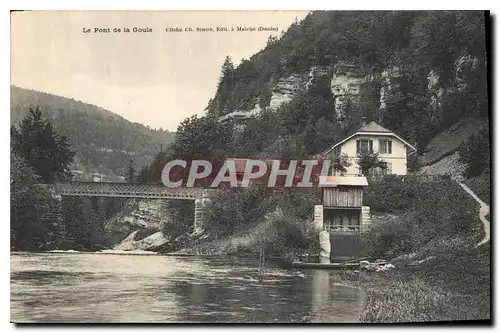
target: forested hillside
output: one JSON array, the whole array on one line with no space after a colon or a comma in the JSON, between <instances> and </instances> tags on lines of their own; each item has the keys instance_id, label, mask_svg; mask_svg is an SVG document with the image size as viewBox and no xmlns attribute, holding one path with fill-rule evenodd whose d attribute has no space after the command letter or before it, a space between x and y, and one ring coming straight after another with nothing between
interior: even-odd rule
<instances>
[{"instance_id":1,"label":"forested hillside","mask_svg":"<svg viewBox=\"0 0 500 333\"><path fill-rule=\"evenodd\" d=\"M162 163L172 158L207 158L260 156L284 159L291 158L309 158L322 152L360 127L362 116L368 122L373 120L403 137L417 147L419 159L408 162L409 171L414 171L456 152L460 155L460 162L465 165L465 178L477 177L490 165L487 77L486 33L487 13L477 11L391 12L320 12L311 12L302 22L296 22L278 38L270 37L266 47L235 67L229 56L224 61L215 95L208 103L206 116L189 118L180 124L171 150L157 157L149 170L143 170L141 179L158 180ZM451 140L431 140L435 137L445 137Z\"/></svg>"},{"instance_id":2,"label":"forested hillside","mask_svg":"<svg viewBox=\"0 0 500 333\"><path fill-rule=\"evenodd\" d=\"M42 116L50 120L56 132L69 138L71 149L76 152L75 161L71 168L85 172L83 173L99 172L111 178L124 175L132 159L136 167L150 163L154 155L173 140L174 133L164 130L155 130L141 124L133 123L114 113L97 106L50 94L11 86L11 124L18 123L27 115L30 107L35 108L38 104L42 112Z\"/></svg>"}]
</instances>

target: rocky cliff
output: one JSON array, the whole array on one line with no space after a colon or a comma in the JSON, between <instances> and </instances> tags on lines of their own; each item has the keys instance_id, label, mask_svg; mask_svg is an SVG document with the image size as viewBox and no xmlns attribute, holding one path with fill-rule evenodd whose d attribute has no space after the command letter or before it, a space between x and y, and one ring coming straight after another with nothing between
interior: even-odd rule
<instances>
[{"instance_id":1,"label":"rocky cliff","mask_svg":"<svg viewBox=\"0 0 500 333\"><path fill-rule=\"evenodd\" d=\"M216 94L207 107L208 114L214 114L223 119L247 120L258 116L265 110L276 113L285 110L291 115L280 114L278 123L288 127L277 134L285 138L273 138L269 143L271 151L276 142L288 142L301 136L307 137L311 145L318 141L324 144L341 138L358 127L362 117L375 121L399 134L417 147L419 154L425 152L431 139L463 119L474 118L485 124L488 116L486 70L485 17L483 12L313 12L302 21L294 24L279 39L269 41L265 48L235 68L229 66L223 67L223 75ZM323 85L318 94L318 81ZM244 125L236 129L244 130Z\"/></svg>"},{"instance_id":2,"label":"rocky cliff","mask_svg":"<svg viewBox=\"0 0 500 333\"><path fill-rule=\"evenodd\" d=\"M163 233L164 225L170 221L163 212L161 200L137 200L131 199L121 211L107 221L104 226L107 234L111 235L107 242L109 247L118 250L154 250L168 242L170 239L169 235Z\"/></svg>"}]
</instances>

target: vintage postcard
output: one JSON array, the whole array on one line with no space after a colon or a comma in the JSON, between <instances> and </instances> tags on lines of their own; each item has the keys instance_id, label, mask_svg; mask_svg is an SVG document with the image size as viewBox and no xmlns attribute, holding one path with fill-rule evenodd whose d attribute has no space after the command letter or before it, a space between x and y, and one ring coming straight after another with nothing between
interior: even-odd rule
<instances>
[{"instance_id":1,"label":"vintage postcard","mask_svg":"<svg viewBox=\"0 0 500 333\"><path fill-rule=\"evenodd\" d=\"M14 323L371 323L460 322L491 323L490 223L491 133L488 81L490 12L480 11L20 11L11 13L10 162L10 320Z\"/></svg>"}]
</instances>

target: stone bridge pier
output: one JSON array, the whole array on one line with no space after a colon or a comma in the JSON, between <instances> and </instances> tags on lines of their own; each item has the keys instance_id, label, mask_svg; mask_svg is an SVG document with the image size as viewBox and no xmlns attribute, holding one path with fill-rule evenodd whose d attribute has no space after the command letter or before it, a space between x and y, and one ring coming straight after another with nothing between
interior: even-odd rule
<instances>
[{"instance_id":1,"label":"stone bridge pier","mask_svg":"<svg viewBox=\"0 0 500 333\"><path fill-rule=\"evenodd\" d=\"M196 199L194 202L194 230L195 232L199 232L204 229L205 224L205 220L204 218L206 206L208 205L211 200L211 195L212 197L214 193L213 191L215 190L204 190L203 189L201 198Z\"/></svg>"}]
</instances>

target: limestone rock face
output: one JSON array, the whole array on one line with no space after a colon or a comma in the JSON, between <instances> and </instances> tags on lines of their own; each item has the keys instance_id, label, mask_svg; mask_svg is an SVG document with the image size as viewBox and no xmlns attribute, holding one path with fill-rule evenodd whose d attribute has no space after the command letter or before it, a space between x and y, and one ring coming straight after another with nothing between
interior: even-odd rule
<instances>
[{"instance_id":1,"label":"limestone rock face","mask_svg":"<svg viewBox=\"0 0 500 333\"><path fill-rule=\"evenodd\" d=\"M379 109L386 109L386 99L388 94L392 91L398 87L397 79L401 76L400 75L399 69L396 65L391 68L389 68L382 71L380 81L381 85L380 90Z\"/></svg>"},{"instance_id":2,"label":"limestone rock face","mask_svg":"<svg viewBox=\"0 0 500 333\"><path fill-rule=\"evenodd\" d=\"M444 91L440 84L440 78L438 74L433 70L432 69L427 77L428 84L427 87L428 92L432 95L430 95L431 101L431 106L435 109L441 106L441 102Z\"/></svg>"},{"instance_id":3,"label":"limestone rock face","mask_svg":"<svg viewBox=\"0 0 500 333\"><path fill-rule=\"evenodd\" d=\"M297 74L293 74L289 76L281 79L280 79L276 86L273 88L269 108L274 111L278 109L282 105L291 101L295 94L301 89L305 88L305 79L303 75Z\"/></svg>"},{"instance_id":4,"label":"limestone rock face","mask_svg":"<svg viewBox=\"0 0 500 333\"><path fill-rule=\"evenodd\" d=\"M360 92L361 86L365 83L370 81L371 77L366 76L355 66L351 64L340 64L335 67L333 72L330 85L334 101L334 106L336 118L341 125L346 116L344 106L347 101L357 102Z\"/></svg>"},{"instance_id":5,"label":"limestone rock face","mask_svg":"<svg viewBox=\"0 0 500 333\"><path fill-rule=\"evenodd\" d=\"M295 95L300 91L309 89L314 79L321 76L328 76L331 72L331 68L328 66L312 66L306 73L294 74L279 80L275 87L273 88L269 107L272 111L274 111L284 104L290 102Z\"/></svg>"},{"instance_id":6,"label":"limestone rock face","mask_svg":"<svg viewBox=\"0 0 500 333\"><path fill-rule=\"evenodd\" d=\"M163 245L170 240L164 236L162 232L157 232L144 238L139 240L135 240L136 234L137 236L138 231L135 231L131 234L119 244L113 248L116 250L128 251L141 250L154 250L159 247Z\"/></svg>"},{"instance_id":7,"label":"limestone rock face","mask_svg":"<svg viewBox=\"0 0 500 333\"><path fill-rule=\"evenodd\" d=\"M132 199L127 202L123 209L104 223L104 228L107 236L106 246L113 248L128 239L134 231L141 230L141 234L148 230L152 234L162 229L169 221L169 217L162 213L161 200L137 200Z\"/></svg>"},{"instance_id":8,"label":"limestone rock face","mask_svg":"<svg viewBox=\"0 0 500 333\"><path fill-rule=\"evenodd\" d=\"M274 111L292 100L299 92L308 90L317 77L328 77L330 81L330 87L334 102L334 111L340 126L348 116L345 109L346 102L358 103L363 85L371 82L379 85L379 110L386 110L387 97L396 92L399 86L399 80L402 76L401 70L398 66L392 65L376 73L368 73L361 68L357 64L341 61L327 66L313 66L306 71L293 73L287 76L279 78L272 90L269 105L261 108L259 98L256 98L254 107L249 110L237 110L221 117L221 121L228 118L244 120L254 116L258 116L264 109ZM466 54L454 61L456 89L461 90L466 89L468 85L468 79L473 71L479 67L479 60ZM431 105L434 109L438 110L445 91L441 84L441 77L432 69L427 75L427 90L431 99Z\"/></svg>"},{"instance_id":9,"label":"limestone rock face","mask_svg":"<svg viewBox=\"0 0 500 333\"><path fill-rule=\"evenodd\" d=\"M460 91L467 89L468 85L467 79L469 74L477 68L479 64L479 60L471 55L467 54L468 55L464 55L455 61L455 79L457 83L458 89Z\"/></svg>"}]
</instances>

